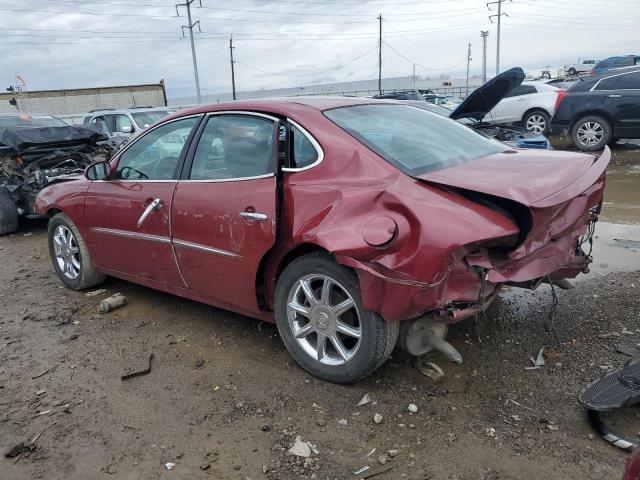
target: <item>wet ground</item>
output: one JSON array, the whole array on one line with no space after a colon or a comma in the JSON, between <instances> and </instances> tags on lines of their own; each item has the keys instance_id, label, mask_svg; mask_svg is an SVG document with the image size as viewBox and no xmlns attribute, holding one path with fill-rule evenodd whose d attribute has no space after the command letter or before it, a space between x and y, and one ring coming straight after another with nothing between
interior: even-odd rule
<instances>
[{"instance_id":1,"label":"wet ground","mask_svg":"<svg viewBox=\"0 0 640 480\"><path fill-rule=\"evenodd\" d=\"M228 479L348 479L363 466L381 467L379 456L387 455L386 471L373 479L618 479L626 454L593 437L576 396L592 379L629 358L615 352L618 345L640 346L640 151L625 147L614 149L602 219L598 225L592 274L582 277L574 290L559 291L554 333L545 329L552 297L549 287L534 292L507 289L485 318L451 327L450 339L464 357L463 365L453 365L434 353L433 359L447 374L437 385L414 369L409 358L397 351L380 370L355 386L338 386L314 379L297 367L283 347L274 326L121 281L107 280L105 294L94 297L62 289L49 264L44 226L28 223L19 234L0 238L0 448L5 451L19 442L42 433L32 451L14 459L0 459L0 479L203 478ZM612 421L630 437L640 438L640 417L636 409L616 414ZM128 306L103 316L96 313L98 300L117 291L127 295ZM305 463L286 453L298 434L315 445L318 452ZM544 344L548 366L538 370L524 370ZM145 368L150 354L154 354L151 373L122 382L121 375ZM374 403L355 406L366 392ZM418 406L417 414L407 411L409 402ZM373 423L374 413L382 414L382 424Z\"/></svg>"}]
</instances>

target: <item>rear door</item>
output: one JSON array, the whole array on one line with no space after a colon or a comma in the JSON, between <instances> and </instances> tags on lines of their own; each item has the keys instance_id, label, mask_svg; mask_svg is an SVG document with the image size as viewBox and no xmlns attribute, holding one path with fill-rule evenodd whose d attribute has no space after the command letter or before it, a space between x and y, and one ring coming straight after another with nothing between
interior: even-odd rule
<instances>
[{"instance_id":1,"label":"rear door","mask_svg":"<svg viewBox=\"0 0 640 480\"><path fill-rule=\"evenodd\" d=\"M89 239L97 266L110 270L174 286L185 286L181 279L171 244L170 218L172 197L192 133L201 116L195 116L179 119L160 125L132 142L112 163L116 165L114 174L110 180L92 182L85 197L85 209L89 232Z\"/></svg>"},{"instance_id":2,"label":"rear door","mask_svg":"<svg viewBox=\"0 0 640 480\"><path fill-rule=\"evenodd\" d=\"M538 93L535 87L530 85L520 85L509 92L484 119L485 121L490 120L496 123L508 123L520 121L527 107L530 94Z\"/></svg>"},{"instance_id":3,"label":"rear door","mask_svg":"<svg viewBox=\"0 0 640 480\"><path fill-rule=\"evenodd\" d=\"M594 91L606 96L605 101L606 108L613 118L614 135L618 138L623 138L627 136L632 138L636 138L640 137L640 71L633 72L625 72L612 75L599 81L594 87Z\"/></svg>"},{"instance_id":4,"label":"rear door","mask_svg":"<svg viewBox=\"0 0 640 480\"><path fill-rule=\"evenodd\" d=\"M263 114L226 112L209 115L200 130L198 141L192 147L182 176L175 190L171 215L173 242L181 271L188 287L215 300L221 305L248 312L258 311L256 288L256 279L261 259L275 242L276 228L276 211L277 119Z\"/></svg>"}]
</instances>

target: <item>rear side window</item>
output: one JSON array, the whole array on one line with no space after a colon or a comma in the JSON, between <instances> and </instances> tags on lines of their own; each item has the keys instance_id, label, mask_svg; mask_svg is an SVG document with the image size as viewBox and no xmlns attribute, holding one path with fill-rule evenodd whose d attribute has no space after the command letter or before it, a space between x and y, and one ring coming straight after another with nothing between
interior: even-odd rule
<instances>
[{"instance_id":1,"label":"rear side window","mask_svg":"<svg viewBox=\"0 0 640 480\"><path fill-rule=\"evenodd\" d=\"M266 175L275 172L275 126L273 121L264 118L241 115L214 115L209 118L200 138L194 157L189 179L197 180L213 180L236 179Z\"/></svg>"},{"instance_id":2,"label":"rear side window","mask_svg":"<svg viewBox=\"0 0 640 480\"><path fill-rule=\"evenodd\" d=\"M528 94L532 94L537 93L535 86L529 85L521 85L517 87L516 87L509 92L504 98L519 96Z\"/></svg>"},{"instance_id":3,"label":"rear side window","mask_svg":"<svg viewBox=\"0 0 640 480\"><path fill-rule=\"evenodd\" d=\"M292 124L290 129L291 139L291 166L294 168L303 168L311 165L318 160L319 156L318 152L311 141L309 139L302 131Z\"/></svg>"},{"instance_id":4,"label":"rear side window","mask_svg":"<svg viewBox=\"0 0 640 480\"><path fill-rule=\"evenodd\" d=\"M635 90L640 89L640 72L635 72L619 75L618 75L603 79L599 82L595 90L618 90L633 89Z\"/></svg>"},{"instance_id":5,"label":"rear side window","mask_svg":"<svg viewBox=\"0 0 640 480\"><path fill-rule=\"evenodd\" d=\"M408 175L414 176L460 164L507 150L507 146L478 134L474 130L448 118L412 106L383 104L379 105L362 105L332 109L324 112L327 117L344 130L384 159Z\"/></svg>"}]
</instances>

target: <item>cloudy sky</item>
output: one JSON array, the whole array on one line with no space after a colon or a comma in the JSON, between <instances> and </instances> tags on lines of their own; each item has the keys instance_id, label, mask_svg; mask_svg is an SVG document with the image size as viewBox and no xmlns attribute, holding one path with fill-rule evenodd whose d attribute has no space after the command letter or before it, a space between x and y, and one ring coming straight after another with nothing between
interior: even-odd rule
<instances>
[{"instance_id":1,"label":"cloudy sky","mask_svg":"<svg viewBox=\"0 0 640 480\"><path fill-rule=\"evenodd\" d=\"M487 70L495 71L496 29L484 0L237 0L229 2L202 0L202 9L195 0L192 10L193 21L199 20L202 32L195 35L202 94L230 92L229 35L234 34L237 87L239 91L377 78L378 14L383 16L383 76L410 75L415 63L417 75L463 74L468 41L472 43L471 72L481 70L481 49L480 30L489 30ZM194 95L193 71L189 39L181 39L181 25L187 25L186 8L180 6L176 17L175 0L0 0L0 85L14 84L14 75L18 73L32 90L152 83L164 78L170 98ZM515 0L502 4L509 17L503 17L501 67L522 66L533 71L549 64L556 67L583 58L601 58L619 54L640 53L640 0Z\"/></svg>"}]
</instances>

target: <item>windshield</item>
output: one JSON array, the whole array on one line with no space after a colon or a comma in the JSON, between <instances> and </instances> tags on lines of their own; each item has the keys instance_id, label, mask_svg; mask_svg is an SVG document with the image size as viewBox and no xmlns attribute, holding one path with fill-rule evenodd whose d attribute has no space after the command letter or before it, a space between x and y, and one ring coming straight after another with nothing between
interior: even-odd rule
<instances>
[{"instance_id":1,"label":"windshield","mask_svg":"<svg viewBox=\"0 0 640 480\"><path fill-rule=\"evenodd\" d=\"M68 126L65 122L57 118L49 116L12 115L0 115L0 127L55 127Z\"/></svg>"},{"instance_id":2,"label":"windshield","mask_svg":"<svg viewBox=\"0 0 640 480\"><path fill-rule=\"evenodd\" d=\"M323 112L327 117L376 153L408 175L414 176L464 163L507 150L507 146L496 141L486 138L469 128L442 116L422 109L404 105L364 105L339 108Z\"/></svg>"},{"instance_id":3,"label":"windshield","mask_svg":"<svg viewBox=\"0 0 640 480\"><path fill-rule=\"evenodd\" d=\"M165 117L170 113L164 110L159 111L151 111L131 113L137 125L143 128L151 125Z\"/></svg>"}]
</instances>

